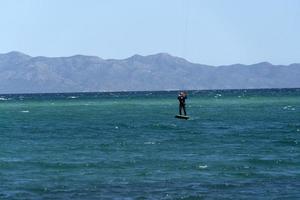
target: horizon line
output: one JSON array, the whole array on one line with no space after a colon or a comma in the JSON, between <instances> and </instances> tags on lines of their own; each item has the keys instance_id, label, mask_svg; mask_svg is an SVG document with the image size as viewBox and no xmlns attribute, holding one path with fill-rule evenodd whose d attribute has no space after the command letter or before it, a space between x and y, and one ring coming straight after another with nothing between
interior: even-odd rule
<instances>
[{"instance_id":1,"label":"horizon line","mask_svg":"<svg viewBox=\"0 0 300 200\"><path fill-rule=\"evenodd\" d=\"M188 92L195 91L223 91L242 90L300 90L300 88L298 87L294 87L288 88L284 87L280 88L281 87L275 88L269 88L265 87L267 88L236 88L228 89L230 88L224 89L176 89L156 90L118 90L110 91L106 90L100 91L85 91L71 92L65 91L67 92L34 92L26 93L28 92L20 93L0 93L0 95L26 95L45 94L72 94L91 93L129 93L134 92L132 93L151 92L171 92L190 91Z\"/></svg>"}]
</instances>

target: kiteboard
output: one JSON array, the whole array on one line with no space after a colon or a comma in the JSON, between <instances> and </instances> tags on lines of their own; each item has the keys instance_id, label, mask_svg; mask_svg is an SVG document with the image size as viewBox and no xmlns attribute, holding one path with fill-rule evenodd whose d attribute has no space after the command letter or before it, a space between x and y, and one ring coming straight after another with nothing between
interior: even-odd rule
<instances>
[{"instance_id":1,"label":"kiteboard","mask_svg":"<svg viewBox=\"0 0 300 200\"><path fill-rule=\"evenodd\" d=\"M183 115L176 115L175 118L183 119L187 119L185 120L189 119L189 116Z\"/></svg>"}]
</instances>

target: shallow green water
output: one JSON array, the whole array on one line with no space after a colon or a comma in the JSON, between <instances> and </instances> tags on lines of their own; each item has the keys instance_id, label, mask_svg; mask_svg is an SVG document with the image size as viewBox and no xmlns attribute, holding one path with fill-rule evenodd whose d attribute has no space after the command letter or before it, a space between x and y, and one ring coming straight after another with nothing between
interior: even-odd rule
<instances>
[{"instance_id":1,"label":"shallow green water","mask_svg":"<svg viewBox=\"0 0 300 200\"><path fill-rule=\"evenodd\" d=\"M177 92L100 93L13 95L0 95L0 199L277 199L300 199L300 89L289 90L246 90L212 91L190 91L187 103L187 110L191 120L181 120L173 117L178 111Z\"/></svg>"}]
</instances>

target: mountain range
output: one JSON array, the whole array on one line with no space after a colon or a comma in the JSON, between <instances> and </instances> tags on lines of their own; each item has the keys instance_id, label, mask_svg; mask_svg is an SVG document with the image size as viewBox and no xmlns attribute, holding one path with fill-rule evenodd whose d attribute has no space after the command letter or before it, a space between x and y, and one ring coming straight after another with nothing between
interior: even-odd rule
<instances>
[{"instance_id":1,"label":"mountain range","mask_svg":"<svg viewBox=\"0 0 300 200\"><path fill-rule=\"evenodd\" d=\"M0 54L0 93L43 93L66 92L87 92L110 91L137 91L160 90L190 90L213 89L239 89L274 88L300 88L300 64L282 65L273 65L267 62L263 62L251 65L238 64L223 66L212 66L192 63L182 58L173 56L166 53L162 53L146 56L137 55L124 59L104 59L94 56L77 55L69 57L34 57L18 52L13 52Z\"/></svg>"}]
</instances>

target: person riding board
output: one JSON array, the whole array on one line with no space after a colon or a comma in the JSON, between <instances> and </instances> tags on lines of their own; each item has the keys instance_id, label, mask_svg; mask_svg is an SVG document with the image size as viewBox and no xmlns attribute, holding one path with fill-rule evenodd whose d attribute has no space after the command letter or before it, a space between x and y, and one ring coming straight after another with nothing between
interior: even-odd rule
<instances>
[{"instance_id":1,"label":"person riding board","mask_svg":"<svg viewBox=\"0 0 300 200\"><path fill-rule=\"evenodd\" d=\"M179 114L182 115L182 109L185 117L186 116L186 112L185 101L187 98L187 94L184 92L180 92L178 96L179 104Z\"/></svg>"}]
</instances>

